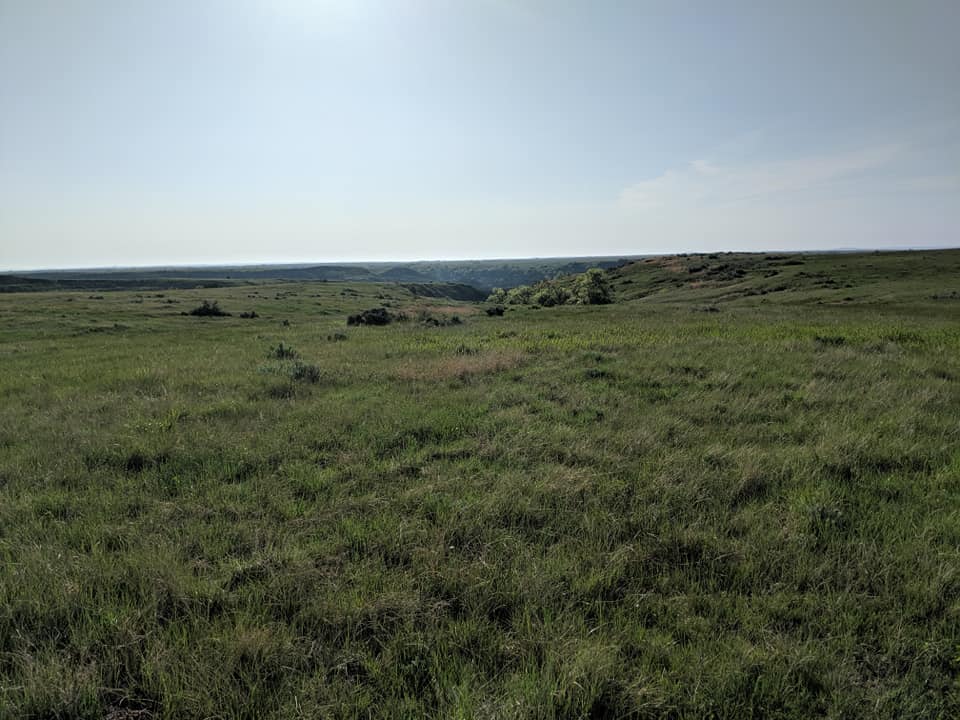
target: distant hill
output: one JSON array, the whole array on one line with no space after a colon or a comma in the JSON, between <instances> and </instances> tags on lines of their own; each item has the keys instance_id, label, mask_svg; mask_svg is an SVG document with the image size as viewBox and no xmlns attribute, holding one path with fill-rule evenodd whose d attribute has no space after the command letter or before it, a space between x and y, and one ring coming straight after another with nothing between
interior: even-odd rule
<instances>
[{"instance_id":1,"label":"distant hill","mask_svg":"<svg viewBox=\"0 0 960 720\"><path fill-rule=\"evenodd\" d=\"M50 290L84 291L97 290L151 290L209 288L223 287L235 284L229 280L209 279L198 277L187 278L179 277L164 277L131 273L114 277L96 274L42 277L0 274L0 293L45 291Z\"/></svg>"},{"instance_id":2,"label":"distant hill","mask_svg":"<svg viewBox=\"0 0 960 720\"><path fill-rule=\"evenodd\" d=\"M424 284L437 282L471 286L485 296L495 287L511 288L566 274L578 273L594 267L613 268L628 263L628 259L606 258L563 258L504 260L444 261L404 263L363 263L341 264L177 267L34 271L0 276L0 290L14 291L53 289L158 289L180 287L209 287L247 282L275 281L392 282Z\"/></svg>"},{"instance_id":3,"label":"distant hill","mask_svg":"<svg viewBox=\"0 0 960 720\"><path fill-rule=\"evenodd\" d=\"M380 273L376 276L382 280L396 282L431 282L436 279L427 274L421 272L409 266L396 266Z\"/></svg>"},{"instance_id":4,"label":"distant hill","mask_svg":"<svg viewBox=\"0 0 960 720\"><path fill-rule=\"evenodd\" d=\"M308 282L397 283L424 297L447 297L464 301L485 299L495 287L508 289L566 275L578 274L595 267L607 270L617 301L684 302L691 299L708 304L733 302L759 295L769 302L875 302L895 292L898 297L927 292L931 282L942 286L941 295L960 292L960 250L916 250L912 251L807 253L802 252L682 254L639 258L575 258L298 265L77 270L0 273L0 293L51 290L152 290L221 287L246 283L275 281Z\"/></svg>"},{"instance_id":5,"label":"distant hill","mask_svg":"<svg viewBox=\"0 0 960 720\"><path fill-rule=\"evenodd\" d=\"M205 271L204 274L215 274L219 277L241 280L284 280L307 281L313 280L362 282L367 281L380 281L379 277L365 267L357 265L320 265L308 267L272 267L268 266L254 269L239 268L227 271L223 270L217 270ZM189 275L194 276L194 271L188 270Z\"/></svg>"},{"instance_id":6,"label":"distant hill","mask_svg":"<svg viewBox=\"0 0 960 720\"><path fill-rule=\"evenodd\" d=\"M56 285L48 280L40 278L26 277L15 275L0 275L0 292L19 292L50 289Z\"/></svg>"},{"instance_id":7,"label":"distant hill","mask_svg":"<svg viewBox=\"0 0 960 720\"><path fill-rule=\"evenodd\" d=\"M842 253L734 253L688 254L647 258L627 264L609 273L617 299L667 303L696 301L708 304L734 303L760 297L762 302L785 303L812 303L871 304L918 299L954 298L960 291L960 250L950 250Z\"/></svg>"},{"instance_id":8,"label":"distant hill","mask_svg":"<svg viewBox=\"0 0 960 720\"><path fill-rule=\"evenodd\" d=\"M478 302L485 300L489 296L487 292L465 284L459 283L404 283L403 287L415 295L423 297L444 297L456 300Z\"/></svg>"},{"instance_id":9,"label":"distant hill","mask_svg":"<svg viewBox=\"0 0 960 720\"><path fill-rule=\"evenodd\" d=\"M269 269L261 271L259 276L268 279L315 280L340 281L379 281L378 277L368 269L361 266L349 266L323 265L300 270L294 269L277 272ZM239 273L237 277L246 278L245 274Z\"/></svg>"},{"instance_id":10,"label":"distant hill","mask_svg":"<svg viewBox=\"0 0 960 720\"><path fill-rule=\"evenodd\" d=\"M444 262L423 262L411 264L410 267L437 280L465 283L487 291L497 287L506 288L532 284L545 279L549 279L562 275L581 273L591 268L611 269L627 263L629 258L565 258L541 259Z\"/></svg>"}]
</instances>

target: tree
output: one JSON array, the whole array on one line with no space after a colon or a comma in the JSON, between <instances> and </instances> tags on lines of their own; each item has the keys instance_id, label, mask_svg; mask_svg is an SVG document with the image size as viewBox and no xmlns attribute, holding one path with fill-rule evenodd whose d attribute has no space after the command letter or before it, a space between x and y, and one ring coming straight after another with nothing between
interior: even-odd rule
<instances>
[{"instance_id":1,"label":"tree","mask_svg":"<svg viewBox=\"0 0 960 720\"><path fill-rule=\"evenodd\" d=\"M577 279L574 288L574 294L575 302L579 304L607 304L612 302L612 295L610 286L603 270L597 268L593 268L580 275Z\"/></svg>"},{"instance_id":2,"label":"tree","mask_svg":"<svg viewBox=\"0 0 960 720\"><path fill-rule=\"evenodd\" d=\"M491 294L488 298L488 302L499 304L507 302L507 292L502 288L498 287L494 287Z\"/></svg>"}]
</instances>

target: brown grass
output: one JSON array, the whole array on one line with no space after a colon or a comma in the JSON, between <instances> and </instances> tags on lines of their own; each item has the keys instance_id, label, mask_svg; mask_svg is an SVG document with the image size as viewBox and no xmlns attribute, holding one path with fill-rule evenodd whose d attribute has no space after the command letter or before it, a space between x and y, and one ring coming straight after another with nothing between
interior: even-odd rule
<instances>
[{"instance_id":1,"label":"brown grass","mask_svg":"<svg viewBox=\"0 0 960 720\"><path fill-rule=\"evenodd\" d=\"M394 370L394 376L402 380L438 380L463 379L472 376L505 371L520 366L529 356L525 353L513 350L491 350L472 355L458 355L419 361L415 360L408 360Z\"/></svg>"},{"instance_id":2,"label":"brown grass","mask_svg":"<svg viewBox=\"0 0 960 720\"><path fill-rule=\"evenodd\" d=\"M466 305L449 305L418 303L403 306L400 310L405 313L410 317L415 318L422 312L430 315L447 317L458 316L461 318L479 314L482 310L478 307Z\"/></svg>"}]
</instances>

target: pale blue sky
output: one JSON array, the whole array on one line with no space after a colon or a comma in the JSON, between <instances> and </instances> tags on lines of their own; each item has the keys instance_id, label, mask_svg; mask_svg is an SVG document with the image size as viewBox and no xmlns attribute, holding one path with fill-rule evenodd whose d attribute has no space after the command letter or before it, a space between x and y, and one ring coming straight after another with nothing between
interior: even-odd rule
<instances>
[{"instance_id":1,"label":"pale blue sky","mask_svg":"<svg viewBox=\"0 0 960 720\"><path fill-rule=\"evenodd\" d=\"M0 268L628 254L733 249L947 246L960 245L960 3L895 0L762 2L577 2L520 0L0 0Z\"/></svg>"}]
</instances>

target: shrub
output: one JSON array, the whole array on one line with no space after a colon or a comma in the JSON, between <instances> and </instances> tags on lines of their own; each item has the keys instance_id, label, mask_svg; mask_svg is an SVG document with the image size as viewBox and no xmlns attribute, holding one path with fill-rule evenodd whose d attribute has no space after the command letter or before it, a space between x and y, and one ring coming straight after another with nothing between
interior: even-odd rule
<instances>
[{"instance_id":1,"label":"shrub","mask_svg":"<svg viewBox=\"0 0 960 720\"><path fill-rule=\"evenodd\" d=\"M504 315L505 309L502 305L496 305L491 307L487 307L485 310L486 314L491 317L497 316L498 317Z\"/></svg>"},{"instance_id":2,"label":"shrub","mask_svg":"<svg viewBox=\"0 0 960 720\"><path fill-rule=\"evenodd\" d=\"M488 299L489 302L498 303L498 304L507 302L508 298L508 293L502 288L493 288L492 292Z\"/></svg>"},{"instance_id":3,"label":"shrub","mask_svg":"<svg viewBox=\"0 0 960 720\"><path fill-rule=\"evenodd\" d=\"M487 300L492 303L515 305L530 305L534 307L550 307L567 304L606 304L612 302L612 293L606 273L602 270L595 268L578 275L560 277L550 280L543 280L531 286L519 286L506 291L497 287ZM491 308L487 310L488 315L499 314Z\"/></svg>"},{"instance_id":4,"label":"shrub","mask_svg":"<svg viewBox=\"0 0 960 720\"><path fill-rule=\"evenodd\" d=\"M281 341L275 348L271 348L267 358L279 359L280 360L294 359L298 357L298 352L291 347L285 346Z\"/></svg>"},{"instance_id":5,"label":"shrub","mask_svg":"<svg viewBox=\"0 0 960 720\"><path fill-rule=\"evenodd\" d=\"M463 323L462 319L457 315L448 316L441 313L436 315L425 310L420 310L416 316L418 321L425 325L435 327L443 327L451 325L459 325Z\"/></svg>"},{"instance_id":6,"label":"shrub","mask_svg":"<svg viewBox=\"0 0 960 720\"><path fill-rule=\"evenodd\" d=\"M610 286L607 280L606 275L601 269L593 268L578 276L574 286L573 294L578 304L609 304L612 300Z\"/></svg>"},{"instance_id":7,"label":"shrub","mask_svg":"<svg viewBox=\"0 0 960 720\"><path fill-rule=\"evenodd\" d=\"M545 282L540 283L536 286L531 298L533 303L545 307L550 307L567 303L571 298L570 292L560 284L556 282Z\"/></svg>"},{"instance_id":8,"label":"shrub","mask_svg":"<svg viewBox=\"0 0 960 720\"><path fill-rule=\"evenodd\" d=\"M303 363L298 361L292 367L289 374L292 380L300 382L305 382L313 384L319 382L321 375L320 369L317 365Z\"/></svg>"},{"instance_id":9,"label":"shrub","mask_svg":"<svg viewBox=\"0 0 960 720\"><path fill-rule=\"evenodd\" d=\"M201 305L188 312L188 314L192 316L213 317L219 317L230 316L230 313L223 311L219 306L217 301L212 301L203 300Z\"/></svg>"},{"instance_id":10,"label":"shrub","mask_svg":"<svg viewBox=\"0 0 960 720\"><path fill-rule=\"evenodd\" d=\"M846 344L846 338L842 336L826 336L818 335L815 337L815 341L818 345L825 346L838 346Z\"/></svg>"},{"instance_id":11,"label":"shrub","mask_svg":"<svg viewBox=\"0 0 960 720\"><path fill-rule=\"evenodd\" d=\"M295 397L296 393L296 387L291 381L285 381L270 386L267 390L267 396L276 399L289 399Z\"/></svg>"},{"instance_id":12,"label":"shrub","mask_svg":"<svg viewBox=\"0 0 960 720\"><path fill-rule=\"evenodd\" d=\"M531 304L534 291L534 288L530 286L519 286L511 289L507 294L507 302L510 304Z\"/></svg>"},{"instance_id":13,"label":"shrub","mask_svg":"<svg viewBox=\"0 0 960 720\"><path fill-rule=\"evenodd\" d=\"M590 368L585 371L584 376L588 379L606 379L611 377L611 373L604 369Z\"/></svg>"},{"instance_id":14,"label":"shrub","mask_svg":"<svg viewBox=\"0 0 960 720\"><path fill-rule=\"evenodd\" d=\"M347 325L366 325L381 326L386 325L399 318L393 315L384 307L363 310L361 313L349 316L347 320Z\"/></svg>"}]
</instances>

